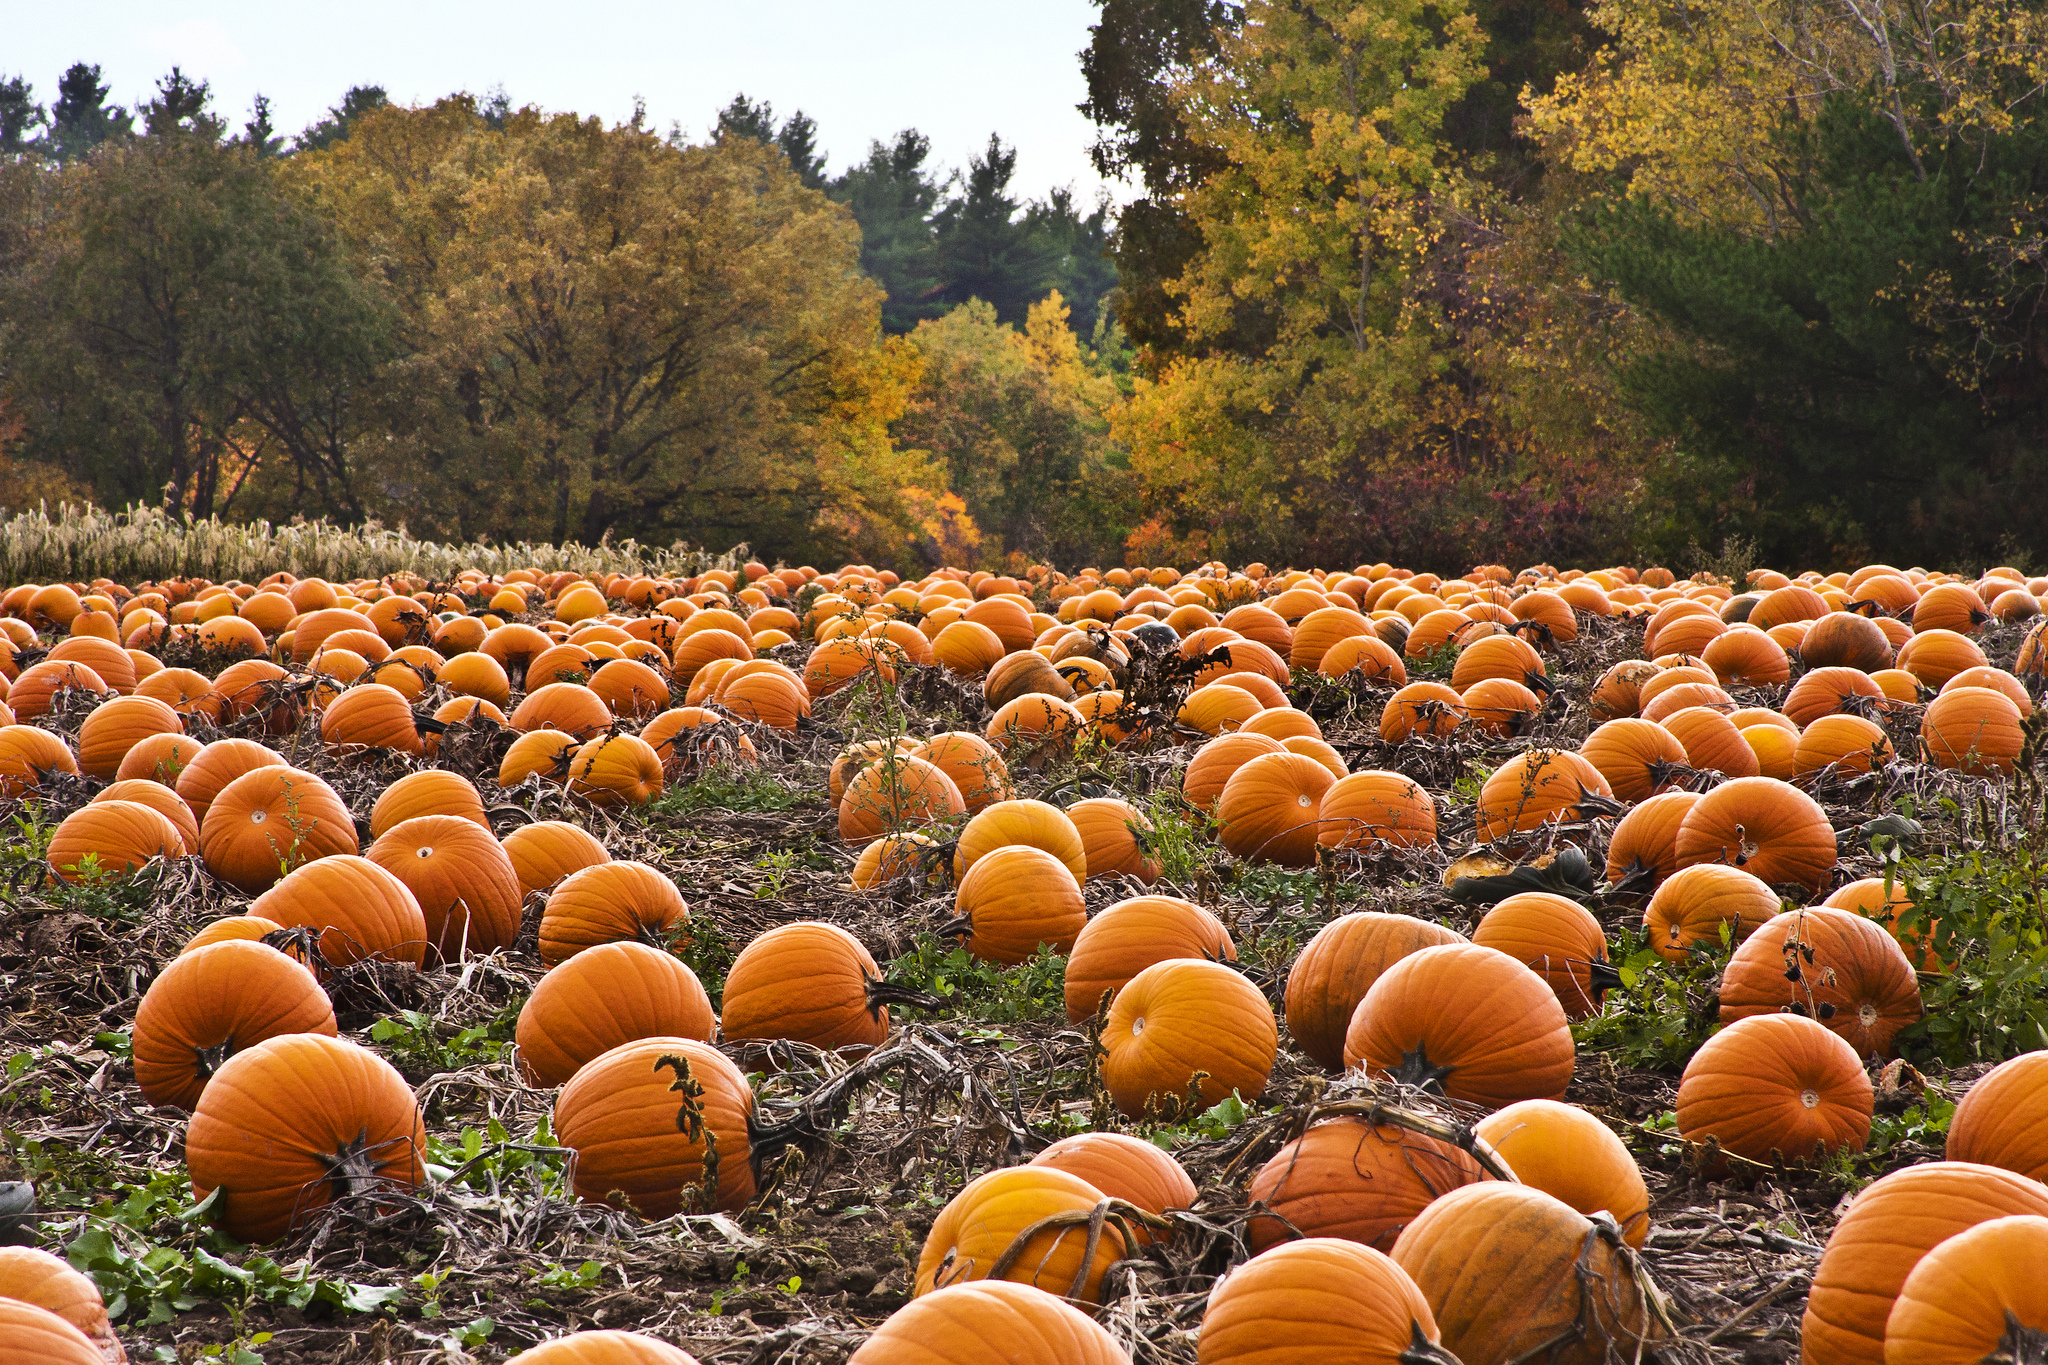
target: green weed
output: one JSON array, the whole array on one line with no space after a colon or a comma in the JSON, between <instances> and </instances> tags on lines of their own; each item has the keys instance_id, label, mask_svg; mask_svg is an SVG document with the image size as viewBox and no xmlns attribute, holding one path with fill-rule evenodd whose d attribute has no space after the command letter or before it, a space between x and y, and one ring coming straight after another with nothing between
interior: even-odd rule
<instances>
[{"instance_id":1,"label":"green weed","mask_svg":"<svg viewBox=\"0 0 2048 1365\"><path fill-rule=\"evenodd\" d=\"M910 951L892 960L887 971L888 982L928 993L944 1001L949 1013L969 1014L977 1020L999 1023L1065 1018L1064 985L1065 957L1042 945L1034 957L1013 967L1002 967L971 956L963 947L928 934L918 936Z\"/></svg>"}]
</instances>

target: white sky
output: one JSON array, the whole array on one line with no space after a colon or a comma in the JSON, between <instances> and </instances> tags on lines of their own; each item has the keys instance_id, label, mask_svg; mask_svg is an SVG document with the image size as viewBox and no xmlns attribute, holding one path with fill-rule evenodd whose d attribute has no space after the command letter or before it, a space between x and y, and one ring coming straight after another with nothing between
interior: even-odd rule
<instances>
[{"instance_id":1,"label":"white sky","mask_svg":"<svg viewBox=\"0 0 2048 1365\"><path fill-rule=\"evenodd\" d=\"M117 0L76 7L11 0L0 7L0 76L26 75L43 105L54 101L59 74L74 61L98 62L113 101L133 108L174 63L212 84L216 110L239 129L258 91L270 97L278 130L292 135L323 114L351 84L382 84L397 103L422 102L464 88L480 95L501 83L513 102L625 120L636 94L644 97L653 127L701 136L734 93L772 101L779 119L800 108L815 118L835 172L864 154L869 141L915 125L933 140L935 161L961 169L995 131L1020 150L1015 188L1028 198L1070 184L1086 206L1103 186L1086 158L1094 127L1074 108L1086 95L1077 60L1097 12L1090 0L767 0L720 4L697 0L615 0L595 6L504 0L488 5L437 0L186 0L179 4Z\"/></svg>"}]
</instances>

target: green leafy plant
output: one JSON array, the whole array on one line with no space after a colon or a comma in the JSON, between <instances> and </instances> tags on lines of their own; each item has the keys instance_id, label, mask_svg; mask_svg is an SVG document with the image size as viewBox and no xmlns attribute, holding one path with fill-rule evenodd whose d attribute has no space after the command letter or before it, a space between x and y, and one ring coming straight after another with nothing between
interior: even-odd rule
<instances>
[{"instance_id":1,"label":"green leafy plant","mask_svg":"<svg viewBox=\"0 0 2048 1365\"><path fill-rule=\"evenodd\" d=\"M695 780L669 788L645 808L650 817L685 815L709 809L756 813L774 813L790 809L808 800L810 793L787 785L754 764L716 764Z\"/></svg>"},{"instance_id":2,"label":"green leafy plant","mask_svg":"<svg viewBox=\"0 0 2048 1365\"><path fill-rule=\"evenodd\" d=\"M484 1024L458 1029L419 1011L408 1010L375 1021L369 1031L371 1040L385 1047L402 1071L446 1072L497 1059L514 1035L518 1009L510 1005L497 1016Z\"/></svg>"},{"instance_id":3,"label":"green leafy plant","mask_svg":"<svg viewBox=\"0 0 2048 1365\"><path fill-rule=\"evenodd\" d=\"M2048 1046L2048 996L2041 984L2048 967L2048 859L2032 844L2006 849L1975 849L1942 859L1909 859L1898 862L1889 877L1913 903L1896 913L1897 929L1907 937L1925 941L1928 965L1946 967L1923 985L1925 1016L1900 1034L1900 1052L1911 1060L1945 1063L1994 1062Z\"/></svg>"},{"instance_id":4,"label":"green leafy plant","mask_svg":"<svg viewBox=\"0 0 2048 1365\"><path fill-rule=\"evenodd\" d=\"M1729 926L1723 922L1718 944L1695 943L1683 962L1673 963L1658 955L1641 934L1624 927L1614 960L1623 984L1607 992L1604 1011L1572 1026L1575 1042L1581 1051L1609 1051L1625 1062L1668 1071L1680 1069L1717 1026L1717 980L1730 955L1732 941Z\"/></svg>"},{"instance_id":5,"label":"green leafy plant","mask_svg":"<svg viewBox=\"0 0 2048 1365\"><path fill-rule=\"evenodd\" d=\"M1032 958L1013 967L1001 967L971 956L963 946L926 934L918 936L910 950L891 961L887 971L888 982L938 996L950 1013L970 1015L977 1020L998 1023L1064 1018L1064 957L1043 946Z\"/></svg>"}]
</instances>

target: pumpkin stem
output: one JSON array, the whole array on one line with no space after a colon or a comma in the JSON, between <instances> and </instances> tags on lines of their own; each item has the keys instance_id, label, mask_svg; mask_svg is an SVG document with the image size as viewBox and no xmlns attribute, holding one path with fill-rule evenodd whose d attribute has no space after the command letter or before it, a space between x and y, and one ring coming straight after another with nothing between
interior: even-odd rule
<instances>
[{"instance_id":1,"label":"pumpkin stem","mask_svg":"<svg viewBox=\"0 0 2048 1365\"><path fill-rule=\"evenodd\" d=\"M882 1008L887 1005L904 1005L929 1010L943 1007L944 1001L933 995L899 984L890 983L883 979L869 976L864 974L864 986L867 1008L871 1018L879 1019Z\"/></svg>"},{"instance_id":2,"label":"pumpkin stem","mask_svg":"<svg viewBox=\"0 0 2048 1365\"><path fill-rule=\"evenodd\" d=\"M1605 891L1608 896L1643 896L1653 892L1657 883L1657 868L1638 859L1631 862L1621 876L1609 884Z\"/></svg>"},{"instance_id":3,"label":"pumpkin stem","mask_svg":"<svg viewBox=\"0 0 2048 1365\"><path fill-rule=\"evenodd\" d=\"M332 1154L320 1154L320 1159L327 1167L331 1190L330 1199L335 1202L370 1192L383 1181L377 1170L378 1161L372 1156L368 1133L360 1129L356 1138Z\"/></svg>"},{"instance_id":4,"label":"pumpkin stem","mask_svg":"<svg viewBox=\"0 0 2048 1365\"><path fill-rule=\"evenodd\" d=\"M1397 1358L1401 1365L1462 1365L1461 1361L1438 1341L1431 1340L1425 1333L1419 1322L1411 1322L1411 1342Z\"/></svg>"},{"instance_id":5,"label":"pumpkin stem","mask_svg":"<svg viewBox=\"0 0 2048 1365\"><path fill-rule=\"evenodd\" d=\"M936 931L938 937L967 939L972 937L974 932L973 918L971 914L962 914L941 924Z\"/></svg>"},{"instance_id":6,"label":"pumpkin stem","mask_svg":"<svg viewBox=\"0 0 2048 1365\"><path fill-rule=\"evenodd\" d=\"M1596 1004L1606 991L1620 988L1624 983L1619 970L1610 962L1604 958L1589 962L1590 986Z\"/></svg>"},{"instance_id":7,"label":"pumpkin stem","mask_svg":"<svg viewBox=\"0 0 2048 1365\"><path fill-rule=\"evenodd\" d=\"M1987 1365L2043 1365L2048 1362L2048 1333L2031 1328L2020 1322L2008 1308L2005 1314L2006 1330L1999 1339L1997 1352L1987 1359Z\"/></svg>"},{"instance_id":8,"label":"pumpkin stem","mask_svg":"<svg viewBox=\"0 0 2048 1365\"><path fill-rule=\"evenodd\" d=\"M1420 1042L1413 1052L1404 1052L1401 1063L1391 1074L1398 1083L1421 1090L1442 1094L1441 1082L1451 1074L1452 1068L1435 1066L1428 1060L1424 1046Z\"/></svg>"}]
</instances>

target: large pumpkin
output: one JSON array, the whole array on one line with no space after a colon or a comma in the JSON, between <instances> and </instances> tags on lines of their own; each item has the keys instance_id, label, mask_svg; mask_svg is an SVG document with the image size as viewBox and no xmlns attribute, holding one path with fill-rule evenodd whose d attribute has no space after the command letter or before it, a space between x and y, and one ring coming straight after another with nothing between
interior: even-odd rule
<instances>
[{"instance_id":1,"label":"large pumpkin","mask_svg":"<svg viewBox=\"0 0 2048 1365\"><path fill-rule=\"evenodd\" d=\"M931 763L953 781L970 813L977 813L994 802L1010 799L1013 794L1009 774L1001 756L986 740L969 732L955 731L936 735L911 749L911 755Z\"/></svg>"},{"instance_id":2,"label":"large pumpkin","mask_svg":"<svg viewBox=\"0 0 2048 1365\"><path fill-rule=\"evenodd\" d=\"M64 1318L42 1307L8 1298L0 1298L0 1365L106 1365L109 1357L103 1354L101 1346Z\"/></svg>"},{"instance_id":3,"label":"large pumpkin","mask_svg":"<svg viewBox=\"0 0 2048 1365\"><path fill-rule=\"evenodd\" d=\"M383 683L361 683L347 689L321 713L321 733L324 744L340 750L385 749L406 753L418 753L422 745L407 698L395 688Z\"/></svg>"},{"instance_id":4,"label":"large pumpkin","mask_svg":"<svg viewBox=\"0 0 2048 1365\"><path fill-rule=\"evenodd\" d=\"M2048 1051L2032 1051L2007 1060L1978 1079L1955 1107L1946 1143L1946 1155L1951 1160L1975 1162L2013 1171L2037 1180L2048 1180Z\"/></svg>"},{"instance_id":5,"label":"large pumpkin","mask_svg":"<svg viewBox=\"0 0 2048 1365\"><path fill-rule=\"evenodd\" d=\"M1281 1148L1253 1177L1246 1198L1266 1212L1252 1216L1245 1231L1252 1250L1260 1251L1294 1237L1333 1237L1387 1251L1404 1227L1435 1199L1450 1190L1487 1178L1472 1155L1446 1142L1392 1125L1355 1117L1341 1117L1311 1125L1301 1137Z\"/></svg>"},{"instance_id":6,"label":"large pumpkin","mask_svg":"<svg viewBox=\"0 0 2048 1365\"><path fill-rule=\"evenodd\" d=\"M1099 1302L1103 1273L1125 1254L1126 1242L1117 1226L1106 1222L1098 1239L1092 1238L1085 1219L1106 1196L1081 1178L1050 1167L1020 1166L990 1172L967 1184L940 1212L925 1238L916 1270L913 1293L922 1296L944 1287L982 1279L1011 1279L1081 1301ZM1022 1233L1053 1215L1081 1216L1076 1224L1045 1227L1017 1248Z\"/></svg>"},{"instance_id":7,"label":"large pumpkin","mask_svg":"<svg viewBox=\"0 0 2048 1365\"><path fill-rule=\"evenodd\" d=\"M823 922L802 922L774 927L748 943L731 966L725 980L721 1026L728 1041L788 1039L828 1050L849 1046L876 1047L888 1037L889 1015L878 993L883 972L863 944L842 928Z\"/></svg>"},{"instance_id":8,"label":"large pumpkin","mask_svg":"<svg viewBox=\"0 0 2048 1365\"><path fill-rule=\"evenodd\" d=\"M2016 1215L2048 1215L2048 1190L2035 1180L1989 1166L1954 1160L1915 1165L1886 1175L1860 1192L1834 1227L1812 1279L1800 1331L1803 1365L1884 1365L1886 1321L1911 1271L1928 1252L1958 1234L1992 1219Z\"/></svg>"},{"instance_id":9,"label":"large pumpkin","mask_svg":"<svg viewBox=\"0 0 2048 1365\"><path fill-rule=\"evenodd\" d=\"M425 1131L410 1087L386 1061L349 1041L299 1032L271 1038L229 1058L206 1085L186 1132L185 1151L195 1199L204 1199L217 1188L224 1192L214 1218L232 1236L249 1244L273 1242L337 1198L373 1193L386 1185L412 1188L424 1182Z\"/></svg>"},{"instance_id":10,"label":"large pumpkin","mask_svg":"<svg viewBox=\"0 0 2048 1365\"><path fill-rule=\"evenodd\" d=\"M1268 736L1248 733L1232 733L1210 740L1198 749L1182 774L1182 794L1189 804L1206 813L1212 809L1230 778L1240 767L1259 756L1286 752L1284 745Z\"/></svg>"},{"instance_id":11,"label":"large pumpkin","mask_svg":"<svg viewBox=\"0 0 2048 1365\"><path fill-rule=\"evenodd\" d=\"M379 838L403 820L423 815L451 815L468 819L484 828L489 828L482 799L474 784L460 774L444 770L430 769L408 774L385 788L373 805L370 818L371 838Z\"/></svg>"},{"instance_id":12,"label":"large pumpkin","mask_svg":"<svg viewBox=\"0 0 2048 1365\"><path fill-rule=\"evenodd\" d=\"M144 696L115 697L98 705L84 720L78 733L78 760L82 773L107 781L115 777L128 753L138 744L154 736L183 734L183 719L165 702Z\"/></svg>"},{"instance_id":13,"label":"large pumpkin","mask_svg":"<svg viewBox=\"0 0 2048 1365\"><path fill-rule=\"evenodd\" d=\"M905 754L890 753L864 768L848 782L838 809L838 827L841 838L861 847L884 834L905 827L933 822L965 812L966 802L954 782L934 764Z\"/></svg>"},{"instance_id":14,"label":"large pumpkin","mask_svg":"<svg viewBox=\"0 0 2048 1365\"><path fill-rule=\"evenodd\" d=\"M662 758L648 742L633 733L596 736L582 745L570 761L569 782L571 792L601 806L642 806L659 795L665 786Z\"/></svg>"},{"instance_id":15,"label":"large pumpkin","mask_svg":"<svg viewBox=\"0 0 2048 1365\"><path fill-rule=\"evenodd\" d=\"M2048 1216L2020 1215L1991 1219L1960 1233L1930 1250L1909 1273L1886 1320L1884 1365L1975 1365L1979 1362L2030 1361L2048 1358L2048 1278L2041 1272L2048 1263Z\"/></svg>"},{"instance_id":16,"label":"large pumpkin","mask_svg":"<svg viewBox=\"0 0 2048 1365\"><path fill-rule=\"evenodd\" d=\"M424 917L431 955L451 961L509 948L518 937L523 897L509 858L488 829L461 815L426 815L403 820L376 840L366 854L368 859L397 877L411 890Z\"/></svg>"},{"instance_id":17,"label":"large pumpkin","mask_svg":"<svg viewBox=\"0 0 2048 1365\"><path fill-rule=\"evenodd\" d=\"M889 1317L850 1358L848 1365L1010 1365L1021 1360L1040 1365L1130 1365L1130 1357L1100 1325L1056 1296L1027 1284L994 1280L976 1280L952 1284L912 1300ZM956 621L948 630L970 623Z\"/></svg>"},{"instance_id":18,"label":"large pumpkin","mask_svg":"<svg viewBox=\"0 0 2048 1365\"><path fill-rule=\"evenodd\" d=\"M185 836L167 816L150 805L135 801L94 801L65 817L52 834L45 854L49 868L59 879L70 883L128 876L157 859L178 859L186 854Z\"/></svg>"},{"instance_id":19,"label":"large pumpkin","mask_svg":"<svg viewBox=\"0 0 2048 1365\"><path fill-rule=\"evenodd\" d=\"M1422 1211L1401 1234L1390 1256L1412 1278L1435 1314L1443 1345L1464 1365L1505 1365L1509 1361L1542 1360L1551 1365L1602 1365L1611 1359L1635 1359L1662 1334L1629 1267L1629 1253L1612 1234L1553 1196L1523 1185L1489 1181L1453 1190Z\"/></svg>"},{"instance_id":20,"label":"large pumpkin","mask_svg":"<svg viewBox=\"0 0 2048 1365\"><path fill-rule=\"evenodd\" d=\"M232 738L209 743L184 762L173 781L177 794L185 801L203 830L207 812L216 796L233 780L257 768L289 766L284 756L275 750L251 740Z\"/></svg>"},{"instance_id":21,"label":"large pumpkin","mask_svg":"<svg viewBox=\"0 0 2048 1365\"><path fill-rule=\"evenodd\" d=\"M241 1051L274 1036L297 1033L336 1034L336 1021L330 1001L308 968L279 951L259 942L233 940L186 952L171 961L152 983L138 1007L133 1030L133 1069L144 1099L154 1106L191 1110L222 1062Z\"/></svg>"},{"instance_id":22,"label":"large pumpkin","mask_svg":"<svg viewBox=\"0 0 2048 1365\"><path fill-rule=\"evenodd\" d=\"M1647 1189L1639 1167L1625 1145L1606 1124L1582 1108L1548 1099L1534 1099L1511 1105L1481 1119L1474 1128L1521 1182L1552 1195L1582 1214L1607 1213L1622 1230L1625 1241L1639 1249L1646 1243L1649 1227Z\"/></svg>"},{"instance_id":23,"label":"large pumpkin","mask_svg":"<svg viewBox=\"0 0 2048 1365\"><path fill-rule=\"evenodd\" d=\"M958 841L953 865L955 877L964 877L982 857L1001 847L1023 845L1040 848L1067 866L1077 883L1085 882L1088 876L1087 847L1072 819L1065 812L1046 802L1027 799L1010 799L988 805L968 822Z\"/></svg>"},{"instance_id":24,"label":"large pumpkin","mask_svg":"<svg viewBox=\"0 0 2048 1365\"><path fill-rule=\"evenodd\" d=\"M328 855L357 853L360 849L353 820L338 794L319 777L292 767L264 766L245 772L225 785L210 802L201 821L201 849L209 872L250 895L268 889L294 868Z\"/></svg>"},{"instance_id":25,"label":"large pumpkin","mask_svg":"<svg viewBox=\"0 0 2048 1365\"><path fill-rule=\"evenodd\" d=\"M1514 755L1493 772L1482 785L1478 802L1478 830L1480 839L1491 841L1552 822L1574 822L1589 819L1595 812L1592 797L1612 798L1612 789L1597 768L1575 752L1538 749Z\"/></svg>"},{"instance_id":26,"label":"large pumpkin","mask_svg":"<svg viewBox=\"0 0 2048 1365\"><path fill-rule=\"evenodd\" d=\"M1505 953L1465 942L1423 949L1396 962L1383 973L1359 1003L1345 1037L1344 1058L1347 1068L1359 1067L1466 1102L1497 1108L1528 1098L1561 1098L1573 1074L1574 1050L1566 1015L1546 981Z\"/></svg>"},{"instance_id":27,"label":"large pumpkin","mask_svg":"<svg viewBox=\"0 0 2048 1365\"><path fill-rule=\"evenodd\" d=\"M1732 780L1706 793L1685 815L1674 845L1680 868L1706 863L1724 864L1745 870L1770 885L1788 884L1818 891L1837 863L1836 837L1825 813L1808 795L1784 782L1758 777Z\"/></svg>"},{"instance_id":28,"label":"large pumpkin","mask_svg":"<svg viewBox=\"0 0 2048 1365\"><path fill-rule=\"evenodd\" d=\"M580 827L560 821L539 821L513 831L502 840L502 846L510 859L524 896L551 888L573 872L610 860L610 854L596 838Z\"/></svg>"},{"instance_id":29,"label":"large pumpkin","mask_svg":"<svg viewBox=\"0 0 2048 1365\"><path fill-rule=\"evenodd\" d=\"M1112 1198L1123 1200L1148 1213L1162 1216L1170 1209L1191 1208L1199 1193L1180 1162L1153 1143L1123 1134L1108 1132L1085 1132L1056 1141L1032 1159L1032 1166L1050 1167L1080 1178ZM1150 1243L1150 1230L1133 1227L1139 1243Z\"/></svg>"},{"instance_id":30,"label":"large pumpkin","mask_svg":"<svg viewBox=\"0 0 2048 1365\"><path fill-rule=\"evenodd\" d=\"M1160 876L1160 865L1151 853L1152 822L1121 798L1104 796L1076 801L1066 812L1082 839L1088 880L1117 875L1128 876L1148 886Z\"/></svg>"},{"instance_id":31,"label":"large pumpkin","mask_svg":"<svg viewBox=\"0 0 2048 1365\"><path fill-rule=\"evenodd\" d=\"M1241 765L1229 778L1216 801L1214 812L1223 845L1237 857L1295 867L1306 866L1315 861L1321 799L1334 780L1328 769L1310 757L1290 752L1260 755Z\"/></svg>"},{"instance_id":32,"label":"large pumpkin","mask_svg":"<svg viewBox=\"0 0 2048 1365\"><path fill-rule=\"evenodd\" d=\"M1117 991L1101 1033L1103 1083L1123 1112L1138 1117L1151 1108L1172 1108L1191 1099L1198 1080L1200 1106L1215 1105L1235 1092L1249 1101L1262 1095L1277 1054L1278 1032L1272 1009L1258 989L1233 968L1201 959L1172 959L1146 968Z\"/></svg>"},{"instance_id":33,"label":"large pumpkin","mask_svg":"<svg viewBox=\"0 0 2048 1365\"><path fill-rule=\"evenodd\" d=\"M1784 1012L1742 1018L1710 1037L1686 1065L1676 1098L1676 1119L1681 1136L1694 1143L1713 1139L1720 1151L1761 1163L1808 1160L1844 1150L1860 1151L1867 1141L1873 1109L1873 1088L1854 1049L1837 1034L1812 1019Z\"/></svg>"},{"instance_id":34,"label":"large pumpkin","mask_svg":"<svg viewBox=\"0 0 2048 1365\"><path fill-rule=\"evenodd\" d=\"M1196 1352L1198 1365L1265 1365L1269 1362L1294 1361L1352 1365L1455 1365L1455 1358L1441 1348L1431 1306L1406 1272L1381 1252L1339 1239L1311 1238L1273 1248L1232 1271L1210 1291Z\"/></svg>"},{"instance_id":35,"label":"large pumpkin","mask_svg":"<svg viewBox=\"0 0 2048 1365\"><path fill-rule=\"evenodd\" d=\"M556 1140L575 1151L574 1188L579 1198L635 1211L648 1218L665 1218L688 1209L702 1212L735 1211L751 1201L755 1191L748 1126L755 1100L744 1076L720 1052L698 1040L672 1036L647 1038L619 1045L584 1064L560 1092L554 1109Z\"/></svg>"},{"instance_id":36,"label":"large pumpkin","mask_svg":"<svg viewBox=\"0 0 2048 1365\"><path fill-rule=\"evenodd\" d=\"M1237 959L1231 936L1214 913L1178 897L1142 896L1121 901L1097 913L1080 931L1073 944L1066 964L1064 992L1068 1020L1077 1023L1098 1013L1106 996L1111 996L1142 971L1156 963L1176 958Z\"/></svg>"},{"instance_id":37,"label":"large pumpkin","mask_svg":"<svg viewBox=\"0 0 2048 1365\"><path fill-rule=\"evenodd\" d=\"M1031 958L1043 945L1062 955L1070 950L1086 921L1086 909L1079 883L1070 867L1042 848L1019 844L999 847L980 857L958 884L954 908L966 927L965 946L972 955L1001 965L1013 965Z\"/></svg>"},{"instance_id":38,"label":"large pumpkin","mask_svg":"<svg viewBox=\"0 0 2048 1365\"><path fill-rule=\"evenodd\" d=\"M1961 687L1941 692L1928 706L1922 718L1921 738L1931 759L1939 766L1982 776L2012 774L2025 747L2024 718L2012 700L2000 691L1981 687Z\"/></svg>"},{"instance_id":39,"label":"large pumpkin","mask_svg":"<svg viewBox=\"0 0 2048 1365\"><path fill-rule=\"evenodd\" d=\"M1894 938L1869 920L1838 908L1811 907L1785 911L1761 926L1734 951L1719 985L1720 1022L1783 1010L1815 1018L1849 1042L1860 1058L1895 1056L1897 1033L1923 1016L1922 1000L1914 968Z\"/></svg>"},{"instance_id":40,"label":"large pumpkin","mask_svg":"<svg viewBox=\"0 0 2048 1365\"><path fill-rule=\"evenodd\" d=\"M1289 973L1285 996L1285 1013L1290 1035L1306 1054L1326 1070L1343 1070L1345 1037L1355 1010L1375 982L1393 963L1424 948L1464 942L1463 937L1449 928L1413 916L1375 912L1351 912L1326 924L1299 953Z\"/></svg>"},{"instance_id":41,"label":"large pumpkin","mask_svg":"<svg viewBox=\"0 0 2048 1365\"><path fill-rule=\"evenodd\" d=\"M618 860L591 865L564 878L549 896L539 927L538 951L543 962L552 966L595 944L633 939L664 950L689 922L689 909L673 882L656 869L642 862Z\"/></svg>"},{"instance_id":42,"label":"large pumpkin","mask_svg":"<svg viewBox=\"0 0 2048 1365\"><path fill-rule=\"evenodd\" d=\"M700 1365L694 1356L657 1339L639 1333L617 1330L587 1330L570 1334L535 1346L511 1358L507 1365Z\"/></svg>"},{"instance_id":43,"label":"large pumpkin","mask_svg":"<svg viewBox=\"0 0 2048 1365\"><path fill-rule=\"evenodd\" d=\"M1362 848L1381 843L1399 848L1426 846L1436 841L1437 815L1434 800L1417 782L1403 774L1381 770L1365 770L1340 777L1324 791L1318 811L1318 844L1337 849Z\"/></svg>"},{"instance_id":44,"label":"large pumpkin","mask_svg":"<svg viewBox=\"0 0 2048 1365\"><path fill-rule=\"evenodd\" d=\"M1608 962L1606 938L1598 921L1578 902L1546 892L1525 892L1508 897L1483 916L1472 936L1472 943L1499 950L1525 964L1545 980L1570 1018L1579 1019L1600 1011L1604 991L1620 984L1620 976Z\"/></svg>"},{"instance_id":45,"label":"large pumpkin","mask_svg":"<svg viewBox=\"0 0 2048 1365\"><path fill-rule=\"evenodd\" d=\"M585 1064L613 1048L649 1037L684 1037L710 1043L717 1026L708 996L690 968L673 956L639 943L630 941L597 945L552 968L540 981L520 1011L515 1036L523 1069L537 1085L563 1085Z\"/></svg>"},{"instance_id":46,"label":"large pumpkin","mask_svg":"<svg viewBox=\"0 0 2048 1365\"><path fill-rule=\"evenodd\" d=\"M0 1247L0 1305L9 1301L41 1309L62 1319L92 1343L106 1365L126 1365L128 1356L112 1329L102 1295L95 1282L51 1253L32 1247ZM37 1361L37 1365L60 1365L71 1357L56 1349L53 1337L62 1336L47 1328L40 1334L23 1330L24 1322L18 1317L0 1326L1 1360L16 1365L6 1352L28 1350L17 1359ZM48 1349L48 1355L33 1354L37 1349Z\"/></svg>"},{"instance_id":47,"label":"large pumpkin","mask_svg":"<svg viewBox=\"0 0 2048 1365\"><path fill-rule=\"evenodd\" d=\"M318 931L321 956L330 966L345 967L373 959L417 967L423 966L428 945L427 921L413 892L402 879L365 857L345 854L322 858L295 869L253 902L249 912L286 928L303 927Z\"/></svg>"},{"instance_id":48,"label":"large pumpkin","mask_svg":"<svg viewBox=\"0 0 2048 1365\"><path fill-rule=\"evenodd\" d=\"M1697 793L1682 790L1661 793L1632 807L1617 825L1609 840L1606 875L1611 886L1638 892L1654 889L1677 870L1676 837L1685 815L1699 798Z\"/></svg>"},{"instance_id":49,"label":"large pumpkin","mask_svg":"<svg viewBox=\"0 0 2048 1365\"><path fill-rule=\"evenodd\" d=\"M1741 943L1779 912L1781 903L1777 893L1750 872L1716 863L1703 863L1681 869L1659 884L1645 911L1643 924L1648 945L1669 961L1685 961L1694 944L1718 945L1724 923L1731 943Z\"/></svg>"}]
</instances>

